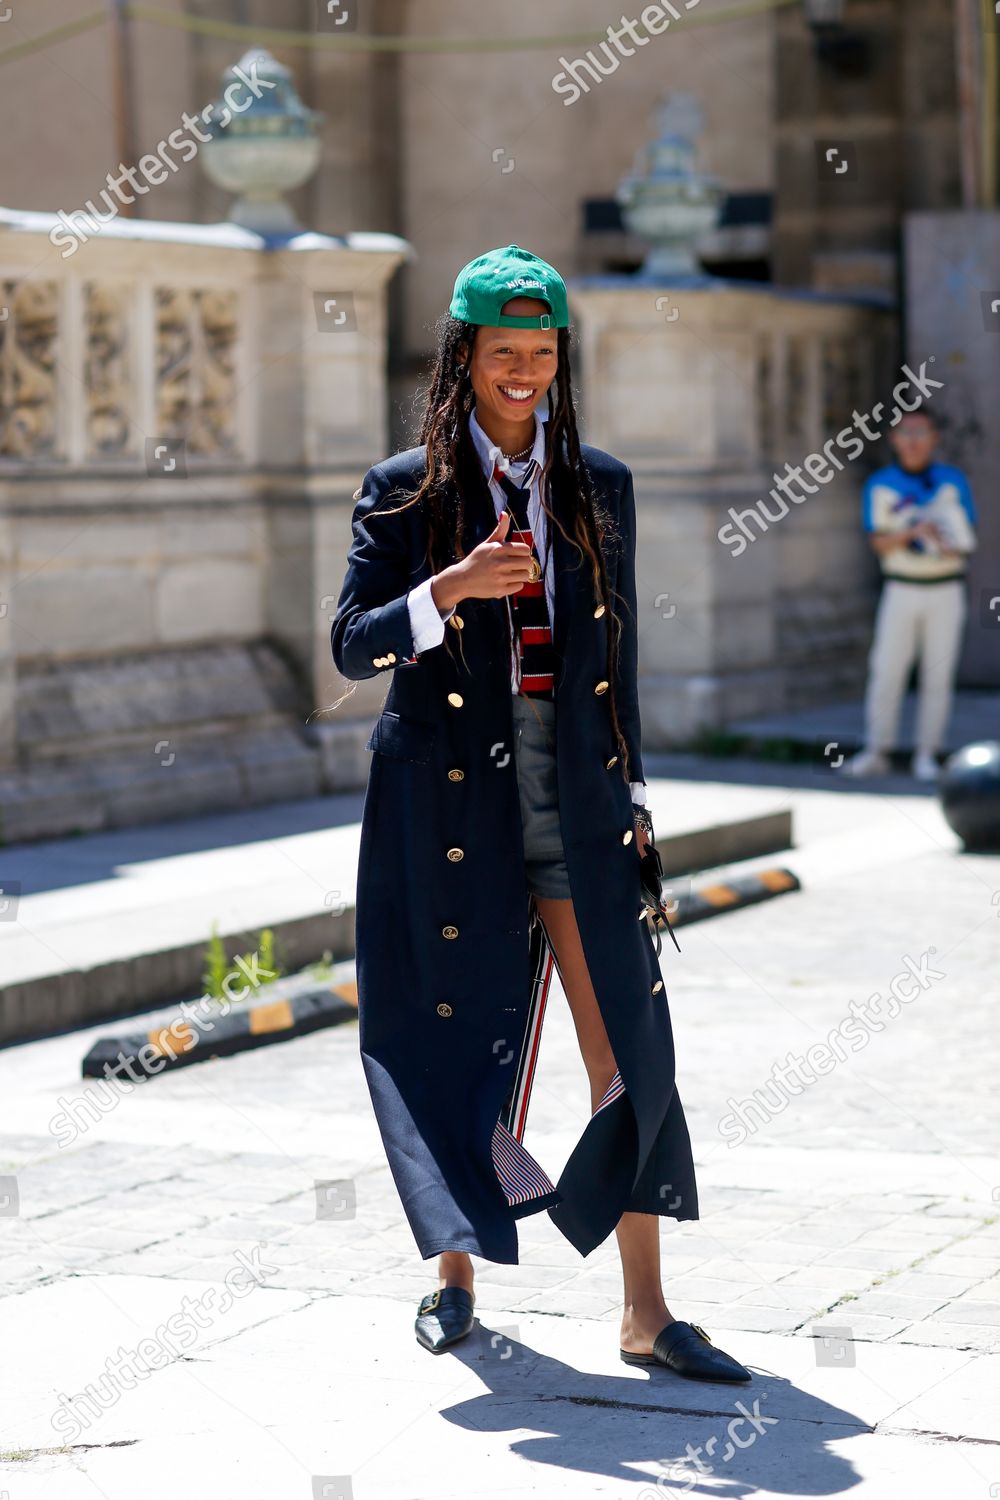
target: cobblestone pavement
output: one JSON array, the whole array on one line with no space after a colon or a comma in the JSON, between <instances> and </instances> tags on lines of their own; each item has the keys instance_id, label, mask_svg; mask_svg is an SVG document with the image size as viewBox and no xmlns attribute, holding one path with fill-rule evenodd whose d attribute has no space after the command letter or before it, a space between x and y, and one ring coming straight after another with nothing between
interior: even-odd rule
<instances>
[{"instance_id":1,"label":"cobblestone pavement","mask_svg":"<svg viewBox=\"0 0 1000 1500\"><path fill-rule=\"evenodd\" d=\"M80 1059L100 1027L0 1053L5 1128L0 1145L0 1339L30 1352L7 1365L0 1491L14 1500L40 1495L308 1496L335 1479L344 1498L512 1494L532 1486L550 1494L830 1494L862 1484L868 1494L1000 1495L1000 1123L995 1084L1000 950L1000 864L960 854L932 803L916 797L863 797L839 823L829 793L792 792L802 847L784 862L803 871L804 891L681 931L682 954L663 948L683 1096L698 1159L702 1218L692 1224L661 1220L668 1303L754 1367L782 1437L763 1426L724 1470L706 1459L733 1412L733 1393L664 1376L658 1385L616 1361L620 1278L613 1239L582 1261L543 1214L520 1222L521 1264L477 1266L477 1310L485 1332L459 1356L430 1359L412 1341L413 1306L434 1279L418 1259L385 1166L360 1067L354 1025L177 1072L119 1094L78 1077ZM561 995L553 995L526 1144L554 1176L588 1115L582 1066ZM109 1356L149 1338L181 1296L204 1308L192 1349L175 1348L85 1421L65 1403L102 1377ZM238 1266L246 1275L224 1308L215 1297Z\"/></svg>"}]
</instances>

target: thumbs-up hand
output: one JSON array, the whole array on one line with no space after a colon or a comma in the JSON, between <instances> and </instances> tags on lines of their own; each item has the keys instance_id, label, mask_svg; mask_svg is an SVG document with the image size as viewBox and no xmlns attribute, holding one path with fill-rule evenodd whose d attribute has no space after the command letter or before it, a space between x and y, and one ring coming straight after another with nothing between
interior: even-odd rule
<instances>
[{"instance_id":1,"label":"thumbs-up hand","mask_svg":"<svg viewBox=\"0 0 1000 1500\"><path fill-rule=\"evenodd\" d=\"M512 520L509 510L503 509L492 532L465 557L436 575L432 594L440 609L446 610L465 598L499 598L518 592L531 577L531 549L526 543L507 540Z\"/></svg>"},{"instance_id":2,"label":"thumbs-up hand","mask_svg":"<svg viewBox=\"0 0 1000 1500\"><path fill-rule=\"evenodd\" d=\"M489 537L485 539L488 542L496 542L503 543L508 533L511 518L509 510L505 508L501 512L496 525Z\"/></svg>"}]
</instances>

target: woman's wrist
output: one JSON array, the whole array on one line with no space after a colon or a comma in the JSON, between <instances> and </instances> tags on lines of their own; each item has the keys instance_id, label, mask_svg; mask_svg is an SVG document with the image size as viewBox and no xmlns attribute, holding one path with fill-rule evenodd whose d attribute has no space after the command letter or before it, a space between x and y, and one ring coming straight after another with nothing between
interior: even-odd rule
<instances>
[{"instance_id":1,"label":"woman's wrist","mask_svg":"<svg viewBox=\"0 0 1000 1500\"><path fill-rule=\"evenodd\" d=\"M450 565L432 577L430 592L435 604L441 612L446 612L456 607L464 595L461 590L455 565Z\"/></svg>"},{"instance_id":2,"label":"woman's wrist","mask_svg":"<svg viewBox=\"0 0 1000 1500\"><path fill-rule=\"evenodd\" d=\"M648 806L632 803L634 820L637 826L645 832L648 838L653 839L653 826L651 814Z\"/></svg>"}]
</instances>

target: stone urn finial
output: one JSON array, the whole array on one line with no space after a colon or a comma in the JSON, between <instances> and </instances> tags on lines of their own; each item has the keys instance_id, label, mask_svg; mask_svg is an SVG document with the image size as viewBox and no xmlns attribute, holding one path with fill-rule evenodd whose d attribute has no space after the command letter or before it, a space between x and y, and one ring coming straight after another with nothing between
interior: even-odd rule
<instances>
[{"instance_id":1,"label":"stone urn finial","mask_svg":"<svg viewBox=\"0 0 1000 1500\"><path fill-rule=\"evenodd\" d=\"M320 155L318 128L323 115L306 107L299 98L289 69L281 64L265 49L253 48L224 73L222 93L207 112L206 125L211 137L202 148L202 163L212 183L238 195L229 215L231 221L265 235L297 231L300 227L283 195L302 185L315 171Z\"/></svg>"},{"instance_id":2,"label":"stone urn finial","mask_svg":"<svg viewBox=\"0 0 1000 1500\"><path fill-rule=\"evenodd\" d=\"M699 272L694 250L699 239L716 225L723 191L720 181L698 171L695 163L696 145L701 129L701 110L694 96L678 93L669 95L657 110L657 137L639 152L632 173L619 184L616 196L623 209L623 219L629 232L653 241L641 274L656 276L693 275Z\"/></svg>"}]
</instances>

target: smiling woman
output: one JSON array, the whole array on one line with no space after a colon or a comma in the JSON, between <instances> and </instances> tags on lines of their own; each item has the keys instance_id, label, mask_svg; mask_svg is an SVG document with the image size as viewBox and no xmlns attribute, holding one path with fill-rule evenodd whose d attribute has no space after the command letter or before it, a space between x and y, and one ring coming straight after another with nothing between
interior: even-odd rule
<instances>
[{"instance_id":1,"label":"smiling woman","mask_svg":"<svg viewBox=\"0 0 1000 1500\"><path fill-rule=\"evenodd\" d=\"M664 1364L694 1378L749 1381L749 1372L666 1308L660 1279L658 1218L697 1219L698 1205L690 1141L674 1078L674 1051L666 994L643 908L639 857L651 832L642 770L637 679L634 494L628 466L579 441L574 409L565 285L553 267L514 244L476 258L459 274L430 386L420 445L369 470L357 501L348 571L332 627L333 658L350 680L393 672L385 706L368 744L374 753L362 822L356 917L360 1039L364 1068L393 1176L423 1259L438 1256L438 1287L419 1304L415 1335L433 1353L448 1348L473 1329L473 1255L507 1264L518 1261L517 1219L543 1210L583 1256L616 1232L626 1288L619 1347L627 1362ZM522 1144L541 1026L554 967L566 993L590 1086L592 1115L556 1183Z\"/></svg>"}]
</instances>

